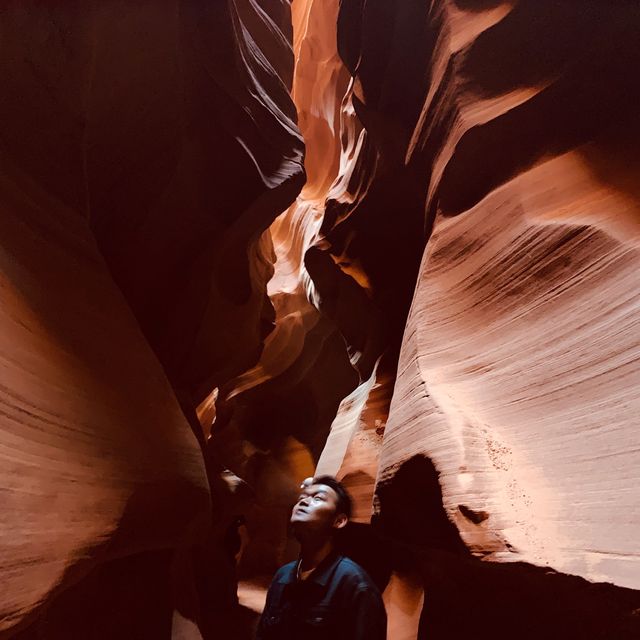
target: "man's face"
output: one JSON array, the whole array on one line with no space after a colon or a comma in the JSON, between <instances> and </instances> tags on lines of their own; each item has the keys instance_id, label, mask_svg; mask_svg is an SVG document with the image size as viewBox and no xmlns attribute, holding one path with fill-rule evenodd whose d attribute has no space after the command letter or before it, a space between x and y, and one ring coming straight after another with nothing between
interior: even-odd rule
<instances>
[{"instance_id":1,"label":"man's face","mask_svg":"<svg viewBox=\"0 0 640 640\"><path fill-rule=\"evenodd\" d=\"M322 484L305 484L302 488L297 502L293 508L290 521L296 530L301 530L319 532L329 532L335 528L340 528L346 524L346 515L337 513L338 497L335 491L329 486Z\"/></svg>"}]
</instances>

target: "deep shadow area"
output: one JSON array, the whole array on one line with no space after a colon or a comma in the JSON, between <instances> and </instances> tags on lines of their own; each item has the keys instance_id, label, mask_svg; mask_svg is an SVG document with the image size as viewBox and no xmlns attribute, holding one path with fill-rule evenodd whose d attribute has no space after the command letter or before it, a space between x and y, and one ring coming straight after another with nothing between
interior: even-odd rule
<instances>
[{"instance_id":1,"label":"deep shadow area","mask_svg":"<svg viewBox=\"0 0 640 640\"><path fill-rule=\"evenodd\" d=\"M482 561L472 556L465 547L456 528L449 520L443 507L437 469L429 458L417 455L401 465L394 476L378 487L379 512L375 519L381 543L391 555L394 569L418 571L423 581L425 600L420 622L419 640L449 640L453 638L491 638L495 640L538 640L545 638L580 640L628 640L640 638L640 592L606 583L592 583L582 578L557 572L549 568L518 562L502 564Z\"/></svg>"},{"instance_id":2,"label":"deep shadow area","mask_svg":"<svg viewBox=\"0 0 640 640\"><path fill-rule=\"evenodd\" d=\"M592 583L584 579L525 563L500 564L471 559L465 559L446 553L427 552L415 554L415 561L423 577L425 588L425 602L420 622L419 639L437 640L454 637L492 638L498 640L537 640L544 638L579 640L630 640L640 638L640 592L615 586L607 583Z\"/></svg>"},{"instance_id":3,"label":"deep shadow area","mask_svg":"<svg viewBox=\"0 0 640 640\"><path fill-rule=\"evenodd\" d=\"M16 640L112 640L121 638L134 640L157 640L170 639L172 618L170 573L171 551L141 553L112 561L97 568L84 579L64 592L44 609L40 617L26 630L12 637Z\"/></svg>"},{"instance_id":4,"label":"deep shadow area","mask_svg":"<svg viewBox=\"0 0 640 640\"><path fill-rule=\"evenodd\" d=\"M340 552L353 560L366 570L380 591L383 592L389 581L393 566L393 561L391 551L389 547L376 529L368 524L350 522L341 534L338 541L338 547Z\"/></svg>"},{"instance_id":5,"label":"deep shadow area","mask_svg":"<svg viewBox=\"0 0 640 640\"><path fill-rule=\"evenodd\" d=\"M217 616L214 635L210 636L213 638L240 640L254 640L256 630L260 617L260 615L254 611L241 605L237 605L228 609L223 613Z\"/></svg>"},{"instance_id":6,"label":"deep shadow area","mask_svg":"<svg viewBox=\"0 0 640 640\"><path fill-rule=\"evenodd\" d=\"M456 527L449 519L443 506L442 492L439 481L439 475L432 461L427 456L415 456L402 464L391 480L380 484L377 489L377 498L379 502L379 511L373 519L376 526L384 537L395 543L420 549L436 549L464 556L470 555Z\"/></svg>"},{"instance_id":7,"label":"deep shadow area","mask_svg":"<svg viewBox=\"0 0 640 640\"><path fill-rule=\"evenodd\" d=\"M170 640L173 612L176 608L199 622L205 609L201 586L198 582L204 574L207 585L217 586L215 602L222 608L236 595L231 575L221 560L220 545L214 545L214 531L210 522L210 495L186 482L179 481L141 484L127 502L114 534L102 544L86 549L76 562L67 568L55 590L16 627L0 634L0 638L23 640ZM209 556L214 560L209 563L204 562ZM225 600L225 591L231 593Z\"/></svg>"},{"instance_id":8,"label":"deep shadow area","mask_svg":"<svg viewBox=\"0 0 640 640\"><path fill-rule=\"evenodd\" d=\"M580 3L567 0L541 3L537 0L526 0L518 3L508 16L478 37L460 60L452 58L449 63L467 83L466 89L479 97L494 97L519 88L541 88L539 93L517 107L466 132L444 172L438 190L441 209L445 215L456 215L472 207L494 189L545 158L559 155L593 140L614 123L622 123L635 116L640 90L633 71L640 62L640 48L637 43L640 26L640 8L636 3L624 2L601 3L590 0Z\"/></svg>"}]
</instances>

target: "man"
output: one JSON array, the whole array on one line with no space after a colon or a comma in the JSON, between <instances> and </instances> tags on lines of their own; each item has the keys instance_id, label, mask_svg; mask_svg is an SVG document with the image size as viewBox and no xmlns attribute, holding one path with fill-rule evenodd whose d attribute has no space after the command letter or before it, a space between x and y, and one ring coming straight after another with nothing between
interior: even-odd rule
<instances>
[{"instance_id":1,"label":"man","mask_svg":"<svg viewBox=\"0 0 640 640\"><path fill-rule=\"evenodd\" d=\"M284 566L278 570L268 591L266 605L258 627L257 640L386 640L386 614L380 594L366 572L353 561L339 554L335 547L336 536L346 525L351 514L351 500L343 486L332 476L320 476L304 482L290 519L294 534L300 544L300 559Z\"/></svg>"}]
</instances>

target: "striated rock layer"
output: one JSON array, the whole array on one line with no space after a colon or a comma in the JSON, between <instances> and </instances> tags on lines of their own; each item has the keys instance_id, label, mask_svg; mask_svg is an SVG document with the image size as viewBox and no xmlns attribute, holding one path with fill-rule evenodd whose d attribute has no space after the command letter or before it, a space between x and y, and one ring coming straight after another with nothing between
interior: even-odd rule
<instances>
[{"instance_id":1,"label":"striated rock layer","mask_svg":"<svg viewBox=\"0 0 640 640\"><path fill-rule=\"evenodd\" d=\"M10 1L2 12L0 275L3 295L0 316L0 474L3 484L0 637L68 639L242 637L252 615L235 605L235 560L241 577L272 571L293 549L287 538L287 512L300 480L315 471L337 473L355 494L356 517L343 542L385 591L392 638L634 638L640 633L638 475L640 210L637 115L640 12L631 2L508 0L375 1L289 0L165 1L132 5L56 2L29 7ZM242 533L231 525L240 513L247 517Z\"/></svg>"},{"instance_id":2,"label":"striated rock layer","mask_svg":"<svg viewBox=\"0 0 640 640\"><path fill-rule=\"evenodd\" d=\"M484 619L497 637L539 637L552 631L567 637L634 637L638 632L638 592L586 582L557 572L626 587L639 588L638 435L638 382L640 377L638 159L637 88L627 71L638 66L640 15L631 3L561 3L445 1L436 3L342 2L338 22L338 49L354 78L352 102L366 141L347 175L352 186L360 168L367 163L366 179L349 203L327 200L323 229L334 252L339 230L354 225L338 264L346 267L375 247L376 210L384 205L396 228L414 228L404 256L424 247L422 263L414 272L388 260L382 264L400 282L419 277L404 335L394 392L379 455L376 522L390 544L400 543L412 559L399 562L387 595L391 605L416 589L416 571L427 592L419 626L414 606L404 622L422 637L449 637L448 613L460 618L459 637L477 631L473 621ZM321 462L366 487L376 465L376 455L352 456L368 444L367 401L359 401L362 436L347 438L336 421ZM465 586L470 581L488 594L500 594L512 615L500 619L499 607ZM516 588L527 599L544 601L545 614L532 619L525 604L509 595ZM357 281L374 292L375 264L362 258ZM433 485L442 491L441 499L424 500ZM477 563L467 550L479 558L509 565ZM421 494L410 491L428 480ZM358 228L359 215L371 226ZM368 233L360 247L354 238ZM384 336L392 346L395 333ZM344 406L354 408L355 395Z\"/></svg>"},{"instance_id":3,"label":"striated rock layer","mask_svg":"<svg viewBox=\"0 0 640 640\"><path fill-rule=\"evenodd\" d=\"M45 601L88 574L95 566L125 556L189 544L193 527L206 525L208 490L200 451L161 368L145 340L120 291L114 285L85 220L24 173L6 161L0 183L3 205L0 220L2 243L0 262L3 304L0 316L1 388L0 473L3 490L0 567L3 596L0 600L0 636L20 623L26 623Z\"/></svg>"},{"instance_id":4,"label":"striated rock layer","mask_svg":"<svg viewBox=\"0 0 640 640\"><path fill-rule=\"evenodd\" d=\"M275 405L267 386L278 385L280 403L267 432L249 436L260 448L269 449L292 433L297 441L281 451L309 451L319 471L338 473L355 492L357 521L368 522L377 477L376 524L390 546L401 545L386 596L396 634L444 633L437 611L459 614L452 594L468 579L505 596L518 586L530 599L544 599L549 612L532 624L525 605L509 600L514 617L500 623L495 605L487 615L501 638L515 633L544 634L554 627L574 637L613 630L627 638L638 600L632 591L605 587L592 590L581 578L637 588L637 438L638 324L636 142L638 129L633 109L638 94L626 71L637 64L638 12L626 2L609 11L597 4L557 3L547 10L532 2L363 3L356 0L339 4L299 3L304 19L296 22L296 79L293 92L306 142L309 180L298 201L271 229L279 261L269 291L283 310L259 367L243 378L238 398L257 429L266 407ZM338 332L357 378L326 379L326 371L347 371L338 342L318 369L305 349L320 322ZM429 503L403 501L401 488L422 482L424 472L443 495ZM340 69L328 40L334 14L337 19L337 47L350 80ZM297 367L275 366L291 336ZM321 457L316 457L337 400L341 400ZM470 590L460 607L488 607ZM468 554L512 565L497 571ZM421 586L427 590L421 615ZM440 577L456 575L447 586Z\"/></svg>"},{"instance_id":5,"label":"striated rock layer","mask_svg":"<svg viewBox=\"0 0 640 640\"><path fill-rule=\"evenodd\" d=\"M265 288L273 272L271 240L263 232L294 199L304 181L303 146L290 93L293 69L291 19L288 1L161 2L115 3L5 3L1 24L1 245L2 304L0 342L2 520L0 636L7 637L25 627L24 637L70 638L169 637L171 633L215 637L210 611L235 601L233 567L221 539L237 504L247 498L229 473L219 476L220 462L205 443L195 407L204 421L211 420L215 389L257 362L275 316ZM212 491L214 529L210 529Z\"/></svg>"},{"instance_id":6,"label":"striated rock layer","mask_svg":"<svg viewBox=\"0 0 640 640\"><path fill-rule=\"evenodd\" d=\"M431 85L407 151L407 162L428 159L431 170L426 208L434 220L405 333L397 383L381 456L380 480L390 478L398 464L419 452L430 456L439 471L446 509L472 550L497 560L525 560L591 579L640 588L639 502L640 436L637 429L640 373L640 221L636 183L640 176L635 145L639 122L634 108L639 94L625 71L638 63L640 53L634 43L640 30L640 14L626 3L605 8L589 2L587 9L563 2L546 12L530 1L485 7L467 3L438 3L429 17L437 38L430 67Z\"/></svg>"}]
</instances>

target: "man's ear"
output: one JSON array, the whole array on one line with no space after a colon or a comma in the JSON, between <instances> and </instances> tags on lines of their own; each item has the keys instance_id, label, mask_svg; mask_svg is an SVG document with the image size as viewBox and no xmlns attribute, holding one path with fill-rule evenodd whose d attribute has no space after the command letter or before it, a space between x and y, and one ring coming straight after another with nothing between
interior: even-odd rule
<instances>
[{"instance_id":1,"label":"man's ear","mask_svg":"<svg viewBox=\"0 0 640 640\"><path fill-rule=\"evenodd\" d=\"M344 514L339 514L335 519L333 526L333 527L337 529L341 529L345 527L348 523L348 519L346 515Z\"/></svg>"}]
</instances>

